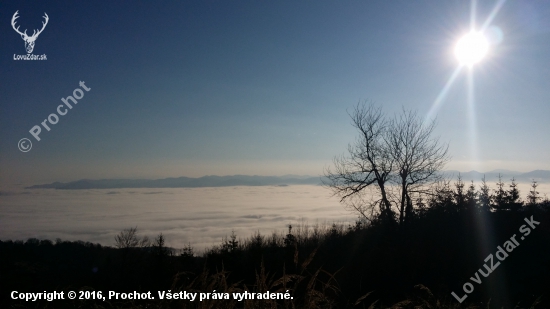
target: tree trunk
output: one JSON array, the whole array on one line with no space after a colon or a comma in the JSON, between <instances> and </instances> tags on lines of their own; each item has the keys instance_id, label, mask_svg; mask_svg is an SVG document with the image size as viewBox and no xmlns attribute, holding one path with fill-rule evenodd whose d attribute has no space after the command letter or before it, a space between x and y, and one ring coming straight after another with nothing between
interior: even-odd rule
<instances>
[{"instance_id":1,"label":"tree trunk","mask_svg":"<svg viewBox=\"0 0 550 309\"><path fill-rule=\"evenodd\" d=\"M402 183L402 188L400 206L400 218L399 222L400 226L402 226L404 222L405 218L405 206L407 193L406 190L406 184L404 180Z\"/></svg>"},{"instance_id":2,"label":"tree trunk","mask_svg":"<svg viewBox=\"0 0 550 309\"><path fill-rule=\"evenodd\" d=\"M406 224L410 223L412 219L413 209L412 201L409 194L407 189L406 199L406 203L405 218L405 222Z\"/></svg>"},{"instance_id":3,"label":"tree trunk","mask_svg":"<svg viewBox=\"0 0 550 309\"><path fill-rule=\"evenodd\" d=\"M380 190L381 190L382 200L385 206L385 214L382 215L388 218L386 219L393 220L393 219L391 216L391 205L387 197L387 195L385 191L385 186L383 181L379 180L378 183Z\"/></svg>"}]
</instances>

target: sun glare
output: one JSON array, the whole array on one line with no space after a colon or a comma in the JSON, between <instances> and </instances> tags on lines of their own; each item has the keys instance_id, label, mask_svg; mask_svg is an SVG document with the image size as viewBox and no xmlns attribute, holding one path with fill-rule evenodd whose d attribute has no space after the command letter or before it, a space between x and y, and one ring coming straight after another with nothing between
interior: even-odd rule
<instances>
[{"instance_id":1,"label":"sun glare","mask_svg":"<svg viewBox=\"0 0 550 309\"><path fill-rule=\"evenodd\" d=\"M488 42L486 38L480 33L476 32L472 32L462 37L457 43L455 49L455 54L461 64L471 66L484 58L488 51Z\"/></svg>"}]
</instances>

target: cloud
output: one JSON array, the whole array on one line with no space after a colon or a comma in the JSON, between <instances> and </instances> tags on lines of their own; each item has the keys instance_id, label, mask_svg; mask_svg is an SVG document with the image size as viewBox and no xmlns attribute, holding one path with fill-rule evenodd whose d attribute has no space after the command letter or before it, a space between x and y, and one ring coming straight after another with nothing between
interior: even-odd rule
<instances>
[{"instance_id":1,"label":"cloud","mask_svg":"<svg viewBox=\"0 0 550 309\"><path fill-rule=\"evenodd\" d=\"M289 186L193 188L177 188L154 191L147 189L121 189L114 191L97 189L83 190L63 190L37 189L30 195L13 194L0 196L0 202L3 206L3 215L0 219L0 239L24 240L31 237L46 239L80 240L99 243L103 245L114 245L114 236L124 229L137 226L139 234L152 239L160 233L166 235L167 245L180 249L189 243L199 252L213 245L220 244L222 237L230 235L233 229L240 239L247 238L258 231L264 235L271 235L273 231L286 232L287 224L297 224L302 218L312 224L319 222L354 222L356 216L345 211L337 199L330 197L330 192L323 187L311 185L293 185Z\"/></svg>"},{"instance_id":2,"label":"cloud","mask_svg":"<svg viewBox=\"0 0 550 309\"><path fill-rule=\"evenodd\" d=\"M32 195L25 191L11 191L7 194L3 191L0 197L2 212L0 219L0 239L24 240L31 237L42 239L82 240L107 245L114 245L114 238L121 230L136 226L140 235L147 236L152 239L162 232L166 237L167 245L180 249L190 243L198 253L209 247L220 244L223 237L229 236L233 230L241 240L247 238L259 231L263 235L270 235L274 232L286 234L289 223L295 227L305 223L311 225L329 225L334 222L355 224L356 215L346 211L336 198L330 196L330 191L323 187L311 185L292 185L284 187L271 186L255 187L177 188L154 191L147 189L120 189L114 192L107 189L77 190L60 190L42 189L32 190ZM519 183L519 189L523 197L529 192L529 183ZM541 194L550 193L550 184L539 184L538 190ZM489 183L490 187L495 188L494 183Z\"/></svg>"}]
</instances>

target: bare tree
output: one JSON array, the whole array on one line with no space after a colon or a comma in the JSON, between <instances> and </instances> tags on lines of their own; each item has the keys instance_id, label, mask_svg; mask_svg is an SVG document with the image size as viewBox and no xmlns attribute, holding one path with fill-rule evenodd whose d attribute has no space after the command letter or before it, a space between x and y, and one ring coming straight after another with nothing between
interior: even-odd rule
<instances>
[{"instance_id":1,"label":"bare tree","mask_svg":"<svg viewBox=\"0 0 550 309\"><path fill-rule=\"evenodd\" d=\"M427 186L440 180L439 172L448 160L447 152L448 146L441 144L437 138L433 138L432 134L436 124L434 120L426 125L416 112L404 111L389 121L379 108L367 103L356 106L350 116L352 120L352 125L360 132L354 144L348 145L348 154L333 158L334 168L325 170L325 176L329 180L325 183L342 202L348 203L348 207L357 212L363 217L369 219L372 215L376 205L380 208L379 215L386 219L395 220L392 204L399 209L399 223L402 224L413 215L413 201L411 194L427 191ZM370 202L365 202L364 194L371 188L375 188L374 193L369 192L371 197Z\"/></svg>"},{"instance_id":2,"label":"bare tree","mask_svg":"<svg viewBox=\"0 0 550 309\"><path fill-rule=\"evenodd\" d=\"M444 166L449 159L447 155L448 149L448 145L441 144L438 139L432 137L433 131L436 125L435 120L425 124L416 112L403 109L401 114L395 116L389 124L386 136L386 143L388 152L393 158L397 182L400 187L401 195L399 199L399 221L402 225L405 220L411 217L413 212L411 193L424 191L426 185L439 181L441 176L439 172Z\"/></svg>"},{"instance_id":3,"label":"bare tree","mask_svg":"<svg viewBox=\"0 0 550 309\"><path fill-rule=\"evenodd\" d=\"M115 237L115 246L120 249L125 249L137 247L147 247L151 244L147 236L141 237L137 236L137 227L131 227L133 228L126 229L122 231L117 235Z\"/></svg>"},{"instance_id":4,"label":"bare tree","mask_svg":"<svg viewBox=\"0 0 550 309\"><path fill-rule=\"evenodd\" d=\"M365 213L378 204L381 216L394 219L386 186L394 166L394 159L388 152L384 140L388 124L380 108L374 106L359 103L349 115L353 126L360 132L354 144L348 144L348 155L336 156L333 161L334 169L326 168L325 175L328 180L325 184L332 189L334 195L339 196L342 203L348 201L353 197L358 197L367 188L374 185L379 193L379 198L372 202L368 207L358 206L357 203L351 202L351 207L358 211L361 215L368 219Z\"/></svg>"}]
</instances>

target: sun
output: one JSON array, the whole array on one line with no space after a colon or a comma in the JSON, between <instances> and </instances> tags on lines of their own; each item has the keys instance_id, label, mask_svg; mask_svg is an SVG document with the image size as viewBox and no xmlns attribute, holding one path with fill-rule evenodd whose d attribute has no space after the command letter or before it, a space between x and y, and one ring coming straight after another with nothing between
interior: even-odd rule
<instances>
[{"instance_id":1,"label":"sun","mask_svg":"<svg viewBox=\"0 0 550 309\"><path fill-rule=\"evenodd\" d=\"M477 63L482 60L487 53L489 45L487 39L481 33L477 32L470 32L462 37L457 43L455 49L455 54L460 63L460 64L470 66Z\"/></svg>"}]
</instances>

